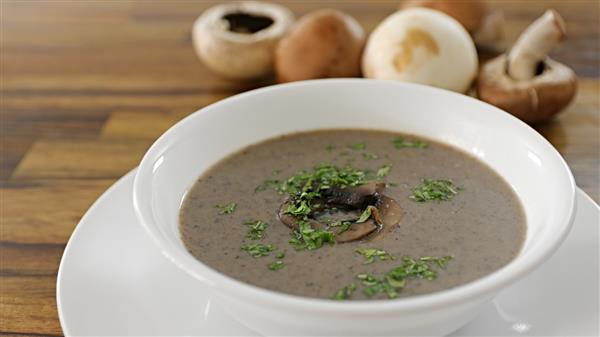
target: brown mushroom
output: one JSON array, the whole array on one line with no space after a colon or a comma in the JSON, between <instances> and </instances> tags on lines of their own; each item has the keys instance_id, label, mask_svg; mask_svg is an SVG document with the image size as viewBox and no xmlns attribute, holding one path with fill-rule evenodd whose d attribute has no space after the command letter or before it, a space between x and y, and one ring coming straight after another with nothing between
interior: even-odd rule
<instances>
[{"instance_id":1,"label":"brown mushroom","mask_svg":"<svg viewBox=\"0 0 600 337\"><path fill-rule=\"evenodd\" d=\"M361 223L353 223L347 230L340 233L336 234L335 238L337 243L342 243L354 241L367 237L372 233L376 231L381 226L374 221L376 220L370 219L365 222Z\"/></svg>"},{"instance_id":2,"label":"brown mushroom","mask_svg":"<svg viewBox=\"0 0 600 337\"><path fill-rule=\"evenodd\" d=\"M365 40L365 34L359 23L349 15L339 11L328 9L324 9L305 15L298 21L289 34L278 43L275 53L275 64L278 81L283 82L332 77L355 77L360 76L360 59Z\"/></svg>"},{"instance_id":3,"label":"brown mushroom","mask_svg":"<svg viewBox=\"0 0 600 337\"><path fill-rule=\"evenodd\" d=\"M299 219L288 213L287 212L288 207L291 205L291 200L287 199L281 205L278 212L278 216L281 222L290 228L295 230L299 230ZM322 229L327 226L318 221L314 219L308 218L307 220L313 229Z\"/></svg>"},{"instance_id":4,"label":"brown mushroom","mask_svg":"<svg viewBox=\"0 0 600 337\"><path fill-rule=\"evenodd\" d=\"M528 123L534 123L547 120L564 108L574 98L577 87L576 75L570 68L547 57L547 55L554 45L563 39L565 34L565 22L555 10L548 10L545 14L529 26L521 35L509 53L501 55L485 64L480 71L477 88L480 99L507 111Z\"/></svg>"},{"instance_id":5,"label":"brown mushroom","mask_svg":"<svg viewBox=\"0 0 600 337\"><path fill-rule=\"evenodd\" d=\"M376 232L388 232L394 229L399 222L401 217L401 210L398 204L393 199L381 194L386 185L382 183L371 182L360 186L339 188L335 187L324 191L320 202L321 206L317 211L327 211L333 208L341 208L348 211L365 210L369 209L371 213L370 217L364 221L354 220L346 230L336 232L336 241L339 243L354 241L369 237ZM278 212L279 220L292 229L297 230L300 226L300 220L286 212L292 200L288 199L282 203ZM316 218L317 212L313 210L307 219L311 227L315 229L325 229L330 227Z\"/></svg>"},{"instance_id":6,"label":"brown mushroom","mask_svg":"<svg viewBox=\"0 0 600 337\"><path fill-rule=\"evenodd\" d=\"M371 204L373 199L382 192L385 187L385 184L380 182L371 182L354 187L338 188L340 187L333 187L324 191L323 196L326 204L340 205L344 205L348 207L352 207L359 208L366 204Z\"/></svg>"},{"instance_id":7,"label":"brown mushroom","mask_svg":"<svg viewBox=\"0 0 600 337\"><path fill-rule=\"evenodd\" d=\"M378 211L379 221L384 225L381 229L383 233L387 233L393 231L397 224L399 223L402 216L402 211L400 207L397 202L393 199L385 195L381 195L377 202L375 206Z\"/></svg>"},{"instance_id":8,"label":"brown mushroom","mask_svg":"<svg viewBox=\"0 0 600 337\"><path fill-rule=\"evenodd\" d=\"M501 12L497 11L491 12L484 0L472 0L468 1L454 0L407 0L402 3L400 7L402 9L414 7L424 7L440 11L456 19L471 35L475 43L479 46L489 46L503 37L504 33L503 28L504 18Z\"/></svg>"},{"instance_id":9,"label":"brown mushroom","mask_svg":"<svg viewBox=\"0 0 600 337\"><path fill-rule=\"evenodd\" d=\"M415 7L424 7L440 11L454 18L465 27L468 32L472 34L480 28L483 22L483 19L487 12L487 8L484 2L479 0L465 1L432 0L409 0L403 2L400 7L401 9Z\"/></svg>"}]
</instances>

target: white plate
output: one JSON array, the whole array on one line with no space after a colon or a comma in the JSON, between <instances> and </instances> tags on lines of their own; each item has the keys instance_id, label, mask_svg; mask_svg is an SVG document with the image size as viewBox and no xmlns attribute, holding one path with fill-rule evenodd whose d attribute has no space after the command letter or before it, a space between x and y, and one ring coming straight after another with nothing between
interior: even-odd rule
<instances>
[{"instance_id":1,"label":"white plate","mask_svg":"<svg viewBox=\"0 0 600 337\"><path fill-rule=\"evenodd\" d=\"M158 250L137 222L132 205L132 186L134 175L134 170L116 183L99 198L79 223L64 252L57 279L57 301L60 320L65 335L73 336L88 335L193 335L216 336L256 336L256 334L233 320L211 302L211 294L197 282L166 259ZM572 232L557 253L539 269L521 281L505 290L472 322L452 335L459 336L598 336L599 332L599 244L600 208L579 189L577 198L578 210Z\"/></svg>"}]
</instances>

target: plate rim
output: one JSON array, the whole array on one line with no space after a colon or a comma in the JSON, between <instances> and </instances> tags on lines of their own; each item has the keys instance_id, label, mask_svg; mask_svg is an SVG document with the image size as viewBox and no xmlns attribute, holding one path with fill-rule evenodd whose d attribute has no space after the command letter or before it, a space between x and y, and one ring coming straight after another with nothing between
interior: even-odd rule
<instances>
[{"instance_id":1,"label":"plate rim","mask_svg":"<svg viewBox=\"0 0 600 337\"><path fill-rule=\"evenodd\" d=\"M66 320L64 311L64 306L62 303L62 293L64 273L64 266L67 262L67 255L69 255L73 245L72 243L77 240L79 233L95 209L109 197L113 191L119 188L126 180L131 179L133 184L137 167L135 167L119 178L109 187L92 203L78 222L71 234L66 244L61 257L56 278L56 291L55 293L57 310L60 326L64 335L67 336L74 336L69 330ZM600 207L587 193L577 186L576 189L576 194L580 194L586 201L593 205L597 212L600 213Z\"/></svg>"}]
</instances>

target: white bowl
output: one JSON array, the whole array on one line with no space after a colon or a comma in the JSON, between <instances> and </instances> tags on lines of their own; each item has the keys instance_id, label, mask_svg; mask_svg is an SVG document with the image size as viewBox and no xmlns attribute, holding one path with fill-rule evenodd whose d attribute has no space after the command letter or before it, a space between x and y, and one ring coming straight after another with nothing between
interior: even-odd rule
<instances>
[{"instance_id":1,"label":"white bowl","mask_svg":"<svg viewBox=\"0 0 600 337\"><path fill-rule=\"evenodd\" d=\"M198 280L198 286L210 287L221 304L233 317L257 332L268 335L444 335L460 327L476 316L481 305L490 300L505 287L518 280L537 267L555 251L569 232L575 209L575 185L571 172L557 151L533 129L510 115L492 106L466 96L429 87L398 82L357 79L334 79L309 81L268 87L240 94L204 108L179 122L156 141L143 158L135 177L133 198L137 216L154 241L171 261ZM221 274L195 259L184 247L178 230L180 205L190 187L203 172L225 156L247 145L292 132L324 128L363 128L388 130L425 136L454 146L474 155L497 171L512 187L524 206L528 228L524 246L518 257L501 269L485 277L458 287L431 294L393 300L344 302L297 297L252 286Z\"/></svg>"}]
</instances>

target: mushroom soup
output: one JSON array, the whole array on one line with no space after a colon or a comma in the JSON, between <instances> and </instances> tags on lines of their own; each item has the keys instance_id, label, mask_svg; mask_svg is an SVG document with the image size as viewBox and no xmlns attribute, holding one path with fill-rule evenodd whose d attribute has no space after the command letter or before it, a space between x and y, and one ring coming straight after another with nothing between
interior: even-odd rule
<instances>
[{"instance_id":1,"label":"mushroom soup","mask_svg":"<svg viewBox=\"0 0 600 337\"><path fill-rule=\"evenodd\" d=\"M524 213L518 199L508 184L495 172L472 156L443 144L410 136L378 131L352 130L327 130L289 135L250 146L220 161L200 177L187 194L180 212L181 238L191 254L215 270L249 284L294 295L342 300L351 299L383 299L425 294L458 286L484 276L504 266L518 254L525 238L526 227Z\"/></svg>"}]
</instances>

